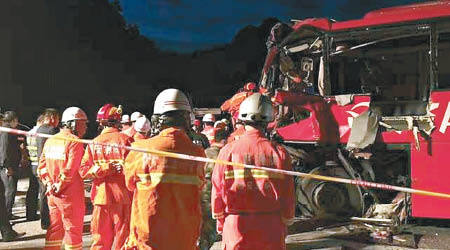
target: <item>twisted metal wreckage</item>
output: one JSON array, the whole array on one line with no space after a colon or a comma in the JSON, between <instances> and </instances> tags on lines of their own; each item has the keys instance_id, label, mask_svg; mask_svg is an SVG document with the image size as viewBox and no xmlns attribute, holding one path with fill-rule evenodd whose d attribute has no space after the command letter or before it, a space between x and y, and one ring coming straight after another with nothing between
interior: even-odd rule
<instances>
[{"instance_id":1,"label":"twisted metal wreckage","mask_svg":"<svg viewBox=\"0 0 450 250\"><path fill-rule=\"evenodd\" d=\"M279 23L272 28L267 44L268 50L259 85L259 91L272 97L278 113L270 136L285 145L294 160L295 170L305 173L397 185L448 193L450 188L446 181L450 176L447 150L450 143L450 133L447 129L450 124L450 18L450 1L436 1L383 9L367 13L362 19L339 22L325 18L317 19L295 20L292 26ZM399 225L406 223L412 218L450 219L450 200L434 197L400 193L396 191L374 190L365 187L306 178L296 178L296 192L299 215L316 219L341 219L355 217L354 220L389 225L384 231L395 232Z\"/></svg>"}]
</instances>

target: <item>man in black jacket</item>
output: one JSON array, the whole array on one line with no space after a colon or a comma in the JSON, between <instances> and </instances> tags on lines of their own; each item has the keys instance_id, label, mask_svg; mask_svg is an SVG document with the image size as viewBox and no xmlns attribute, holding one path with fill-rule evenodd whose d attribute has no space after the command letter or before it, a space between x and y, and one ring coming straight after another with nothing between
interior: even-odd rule
<instances>
[{"instance_id":1,"label":"man in black jacket","mask_svg":"<svg viewBox=\"0 0 450 250\"><path fill-rule=\"evenodd\" d=\"M5 197L7 213L9 220L13 218L12 212L12 208L14 204L15 197L17 189L17 185L19 174L19 165L22 157L18 137L17 135L9 133L5 134L7 135L2 134L0 141L1 158L0 159L0 166L3 166L0 170L0 177L4 185L5 191ZM3 122L3 126L12 128L16 128L19 123L17 114L13 111L6 111L4 115Z\"/></svg>"},{"instance_id":2,"label":"man in black jacket","mask_svg":"<svg viewBox=\"0 0 450 250\"><path fill-rule=\"evenodd\" d=\"M13 168L11 166L12 162L16 161L18 166L20 159L20 150L12 150L12 147L9 142L14 141L12 136L9 134L4 132L0 132L0 173L3 178L3 174L7 174L9 168ZM18 233L13 230L9 222L8 215L9 215L6 208L5 195L5 186L2 178L0 178L0 231L2 235L3 241L11 241L18 237ZM0 126L10 126L10 121L3 122L4 116L0 113ZM18 145L17 138L16 137L15 141ZM11 113L8 114L11 115Z\"/></svg>"}]
</instances>

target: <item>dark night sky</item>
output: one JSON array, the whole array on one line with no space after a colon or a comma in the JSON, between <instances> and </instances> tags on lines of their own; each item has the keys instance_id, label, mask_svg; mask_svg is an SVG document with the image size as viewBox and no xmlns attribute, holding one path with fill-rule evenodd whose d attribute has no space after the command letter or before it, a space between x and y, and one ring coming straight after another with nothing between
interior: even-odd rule
<instances>
[{"instance_id":1,"label":"dark night sky","mask_svg":"<svg viewBox=\"0 0 450 250\"><path fill-rule=\"evenodd\" d=\"M228 43L232 40L237 31L248 25L259 25L266 17L274 17L287 23L291 19L302 19L310 17L326 17L338 20L342 20L360 18L368 11L381 8L417 2L425 2L420 0L120 0L123 9L123 13L128 23L138 24L142 34L157 42L159 47L166 50L176 50L182 52L189 52L199 49L204 49L216 45Z\"/></svg>"}]
</instances>

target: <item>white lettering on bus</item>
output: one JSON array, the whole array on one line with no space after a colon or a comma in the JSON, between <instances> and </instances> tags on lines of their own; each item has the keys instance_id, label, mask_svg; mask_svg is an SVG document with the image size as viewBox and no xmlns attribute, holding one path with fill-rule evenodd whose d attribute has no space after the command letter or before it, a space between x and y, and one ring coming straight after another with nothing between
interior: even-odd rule
<instances>
[{"instance_id":1,"label":"white lettering on bus","mask_svg":"<svg viewBox=\"0 0 450 250\"><path fill-rule=\"evenodd\" d=\"M440 132L444 134L445 133L448 126L450 126L450 102L448 102L446 110L440 127L439 130Z\"/></svg>"}]
</instances>

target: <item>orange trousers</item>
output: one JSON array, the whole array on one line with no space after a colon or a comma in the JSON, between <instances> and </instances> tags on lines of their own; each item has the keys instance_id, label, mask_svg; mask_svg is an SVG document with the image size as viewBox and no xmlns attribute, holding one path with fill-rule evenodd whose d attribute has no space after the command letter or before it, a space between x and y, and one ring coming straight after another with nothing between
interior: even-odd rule
<instances>
[{"instance_id":1,"label":"orange trousers","mask_svg":"<svg viewBox=\"0 0 450 250\"><path fill-rule=\"evenodd\" d=\"M129 234L130 219L131 211L131 204L115 204L113 205L94 205L91 226L91 230L93 241L91 248L91 250L108 250L113 249L119 250L124 244ZM114 241L114 248L112 247Z\"/></svg>"},{"instance_id":2,"label":"orange trousers","mask_svg":"<svg viewBox=\"0 0 450 250\"><path fill-rule=\"evenodd\" d=\"M85 213L84 194L83 196L74 195L61 198L49 195L48 200L50 219L50 224L47 231L44 250L60 250L63 241L64 241L65 249L82 249L83 220Z\"/></svg>"},{"instance_id":3,"label":"orange trousers","mask_svg":"<svg viewBox=\"0 0 450 250\"><path fill-rule=\"evenodd\" d=\"M281 216L278 214L259 214L236 215L228 215L226 216L223 228L223 240L224 250L282 250L286 249L285 242L286 228L281 221Z\"/></svg>"}]
</instances>

